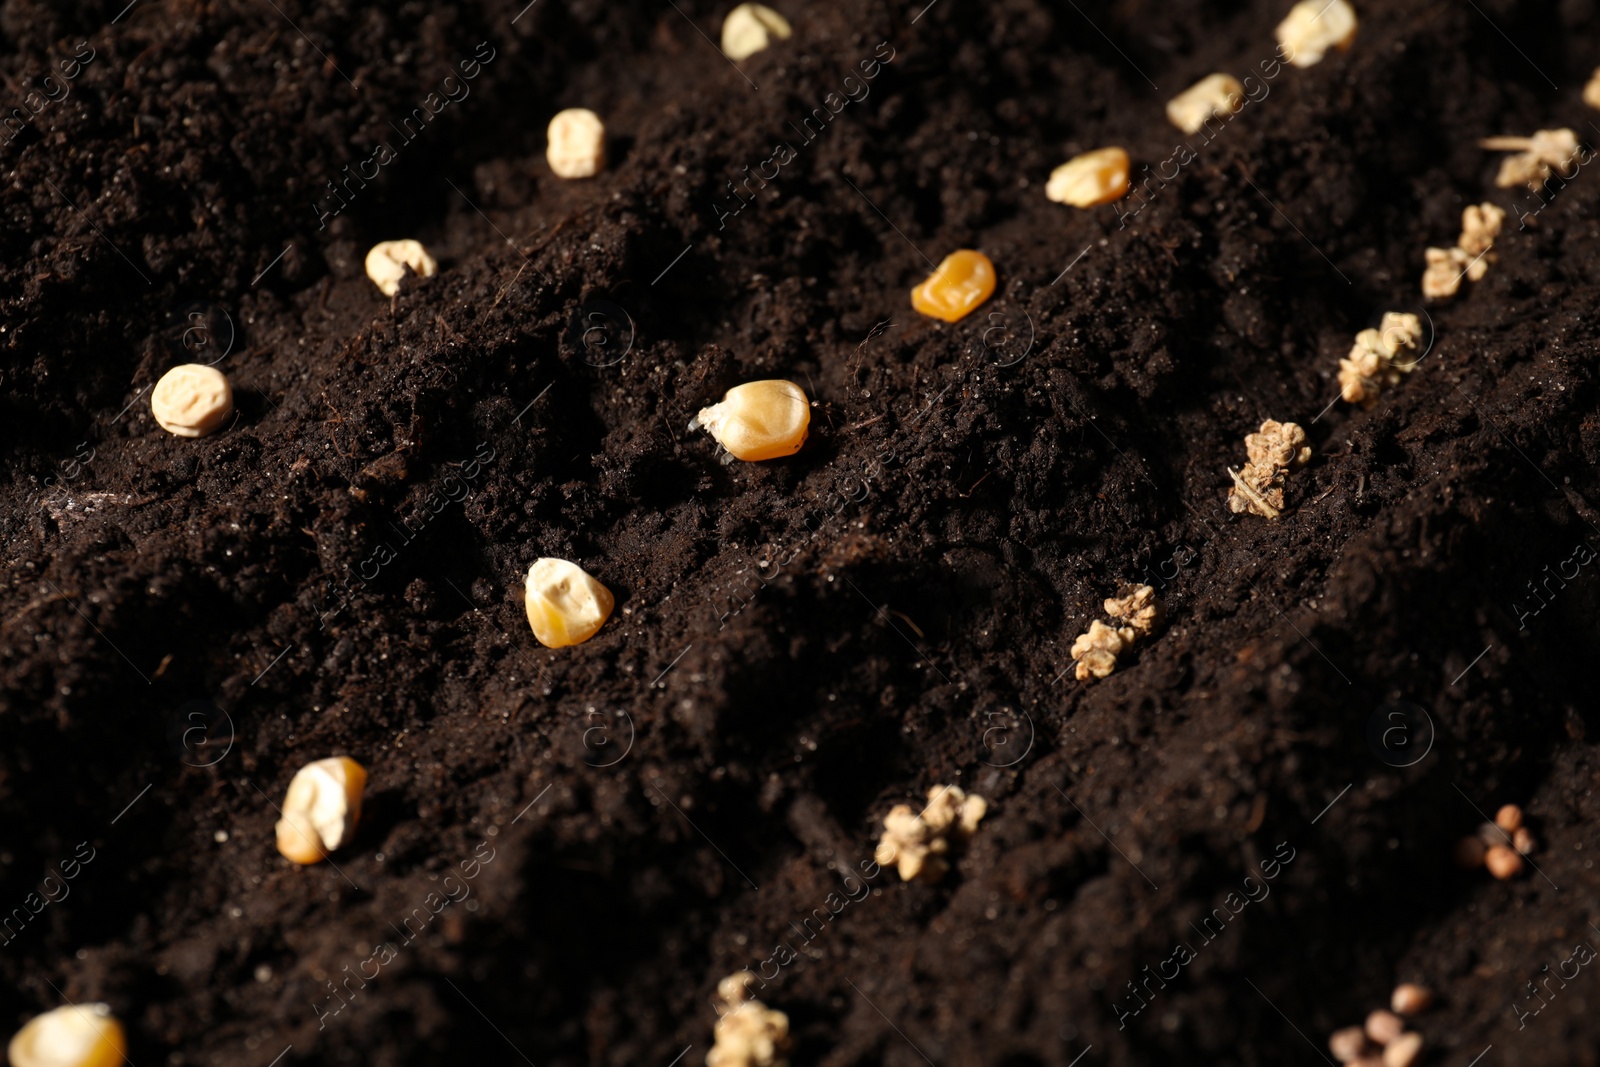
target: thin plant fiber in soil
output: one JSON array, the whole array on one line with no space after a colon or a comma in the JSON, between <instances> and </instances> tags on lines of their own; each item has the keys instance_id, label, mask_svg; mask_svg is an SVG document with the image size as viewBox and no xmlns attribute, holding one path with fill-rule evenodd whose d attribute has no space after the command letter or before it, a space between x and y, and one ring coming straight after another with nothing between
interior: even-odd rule
<instances>
[{"instance_id":1,"label":"thin plant fiber in soil","mask_svg":"<svg viewBox=\"0 0 1600 1067\"><path fill-rule=\"evenodd\" d=\"M783 6L795 35L735 66L714 47L725 8L698 2L395 3L3 0L0 212L0 530L0 1022L11 1028L66 1001L111 1004L138 1064L703 1064L717 979L750 967L764 1002L790 1016L794 1065L1310 1064L1404 980L1433 988L1424 1064L1597 1064L1600 978L1567 962L1599 936L1594 742L1600 420L1595 417L1600 180L1589 167L1542 194L1498 189L1481 137L1563 127L1600 139L1580 90L1600 56L1596 3L1361 1L1355 47L1305 71L1272 62L1286 2L950 0ZM1510 212L1486 278L1427 311L1428 356L1370 411L1335 401L1338 358L1387 311L1419 310L1423 249L1453 242L1463 206L1489 200ZM363 823L331 863L297 869L273 849L274 810L296 768L346 754L370 771ZM867 876L884 813L945 783L989 799L980 831L936 886ZM810 440L791 460L728 464L688 420L735 383L787 377L813 398ZM578 561L617 595L612 620L586 645L549 651L529 634L521 578L541 555ZM1227 474L1264 418L1303 424L1315 450L1276 522L1226 511ZM1101 682L1077 682L1068 649L1124 581L1155 584L1168 620ZM153 423L148 388L177 362L214 362L234 384L238 419L212 438L180 440ZM1000 273L994 298L954 326L912 313L907 294L947 252L985 251ZM1050 169L1082 150L1126 146L1139 196L1084 212L1045 199ZM1451 864L1451 848L1508 801L1527 810L1536 867L1504 883ZM545 122L572 105L604 116L612 162L596 179L563 182L544 163ZM1165 100L1214 70L1256 78L1249 104L1212 133L1186 137L1164 120ZM416 237L441 267L384 299L362 273L368 247Z\"/></svg>"}]
</instances>

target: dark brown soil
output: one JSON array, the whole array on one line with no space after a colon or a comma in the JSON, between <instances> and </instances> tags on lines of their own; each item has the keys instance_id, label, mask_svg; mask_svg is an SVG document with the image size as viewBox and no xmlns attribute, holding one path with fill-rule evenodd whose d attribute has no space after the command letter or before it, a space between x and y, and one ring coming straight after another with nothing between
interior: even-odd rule
<instances>
[{"instance_id":1,"label":"dark brown soil","mask_svg":"<svg viewBox=\"0 0 1600 1067\"><path fill-rule=\"evenodd\" d=\"M1593 744L1600 580L1581 559L1596 544L1597 190L1587 168L1501 243L1487 277L1432 314L1429 356L1371 412L1335 403L1337 359L1384 311L1416 309L1424 247L1450 244L1468 202L1533 203L1492 185L1497 161L1476 139L1566 125L1600 139L1579 93L1600 53L1595 3L1363 1L1357 46L1309 70L1270 67L1286 0L866 3L786 8L796 35L734 68L712 46L727 5L544 0L511 4L4 0L4 110L25 115L0 132L4 588L0 590L0 1028L67 1001L106 1000L128 1026L133 1064L196 1064L703 1064L717 979L746 967L772 975L760 997L791 1016L794 1064L1320 1064L1330 1031L1361 1019L1402 979L1429 984L1442 1002L1417 1022L1441 1065L1600 1062L1600 977L1552 978L1580 942L1600 944ZM1050 169L1079 150L1120 143L1157 175L1180 142L1163 102L1211 70L1257 75L1258 98L1139 203L1076 212L1042 195ZM886 810L949 782L990 798L981 833L939 886L841 877L869 860ZM370 768L367 818L335 864L294 869L273 850L274 807L298 765L334 753ZM689 417L742 379L792 377L815 398L811 441L790 461L725 465ZM519 579L540 555L575 559L616 591L613 620L587 645L546 651L527 632ZM1229 515L1223 500L1246 434L1268 416L1308 426L1316 451L1279 522ZM1075 682L1068 649L1119 583L1158 583L1169 623L1104 682ZM199 442L168 436L150 418L147 388L173 363L217 360L237 389L238 422ZM953 248L982 248L1001 273L995 299L954 327L911 313L909 288ZM1451 846L1506 801L1528 809L1538 869L1506 883L1450 865ZM593 181L555 180L542 159L548 116L581 104L606 117L613 165ZM385 301L361 271L370 244L400 236L424 240L442 268ZM1195 958L1165 985L1153 978L1183 942Z\"/></svg>"}]
</instances>

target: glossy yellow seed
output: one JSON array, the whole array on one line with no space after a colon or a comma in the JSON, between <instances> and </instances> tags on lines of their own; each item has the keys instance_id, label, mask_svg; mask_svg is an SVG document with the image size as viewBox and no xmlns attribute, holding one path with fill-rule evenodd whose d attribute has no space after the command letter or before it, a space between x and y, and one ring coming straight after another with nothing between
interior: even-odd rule
<instances>
[{"instance_id":1,"label":"glossy yellow seed","mask_svg":"<svg viewBox=\"0 0 1600 1067\"><path fill-rule=\"evenodd\" d=\"M186 364L171 368L157 383L151 394L152 414L161 427L174 435L191 438L206 436L221 428L234 411L231 387L226 376L212 367L199 364Z\"/></svg>"},{"instance_id":2,"label":"glossy yellow seed","mask_svg":"<svg viewBox=\"0 0 1600 1067\"><path fill-rule=\"evenodd\" d=\"M105 1004L92 1003L58 1008L30 1020L10 1041L7 1051L10 1067L117 1067L123 1063L127 1048L124 1030Z\"/></svg>"},{"instance_id":3,"label":"glossy yellow seed","mask_svg":"<svg viewBox=\"0 0 1600 1067\"><path fill-rule=\"evenodd\" d=\"M305 865L315 864L352 839L360 815L367 774L363 766L348 757L331 757L307 764L296 773L288 788L276 828L276 841L279 852L294 863Z\"/></svg>"},{"instance_id":4,"label":"glossy yellow seed","mask_svg":"<svg viewBox=\"0 0 1600 1067\"><path fill-rule=\"evenodd\" d=\"M1046 187L1046 196L1053 201L1081 208L1087 208L1115 201L1125 196L1129 189L1130 162L1127 152L1119 147L1107 147L1082 154L1056 168L1051 174Z\"/></svg>"},{"instance_id":5,"label":"glossy yellow seed","mask_svg":"<svg viewBox=\"0 0 1600 1067\"><path fill-rule=\"evenodd\" d=\"M593 111L582 108L569 108L557 113L547 127L547 161L553 173L560 177L570 179L592 177L604 168L606 160L605 131L602 121Z\"/></svg>"},{"instance_id":6,"label":"glossy yellow seed","mask_svg":"<svg viewBox=\"0 0 1600 1067\"><path fill-rule=\"evenodd\" d=\"M987 300L996 287L996 273L991 260L979 251L963 249L947 255L932 275L912 291L912 305L917 312L952 323L959 321Z\"/></svg>"},{"instance_id":7,"label":"glossy yellow seed","mask_svg":"<svg viewBox=\"0 0 1600 1067\"><path fill-rule=\"evenodd\" d=\"M755 3L742 3L733 9L725 19L722 28L722 50L727 57L737 62L768 47L772 38L787 39L792 35L791 26L782 15L768 7Z\"/></svg>"},{"instance_id":8,"label":"glossy yellow seed","mask_svg":"<svg viewBox=\"0 0 1600 1067\"><path fill-rule=\"evenodd\" d=\"M604 624L614 607L614 597L607 588L577 565L565 560L547 557L537 560L530 569L525 581L525 605L531 628L537 640L546 647L555 648L579 644L593 637Z\"/></svg>"},{"instance_id":9,"label":"glossy yellow seed","mask_svg":"<svg viewBox=\"0 0 1600 1067\"><path fill-rule=\"evenodd\" d=\"M799 451L807 437L810 405L806 394L794 383L782 380L761 380L730 388L720 403L702 409L690 424L690 429L705 428L736 460L757 461L786 457Z\"/></svg>"},{"instance_id":10,"label":"glossy yellow seed","mask_svg":"<svg viewBox=\"0 0 1600 1067\"><path fill-rule=\"evenodd\" d=\"M365 259L365 269L368 276L384 295L392 297L398 293L400 282L405 276L408 268L419 277L431 277L437 272L437 263L420 242L408 239L381 242L372 248Z\"/></svg>"}]
</instances>

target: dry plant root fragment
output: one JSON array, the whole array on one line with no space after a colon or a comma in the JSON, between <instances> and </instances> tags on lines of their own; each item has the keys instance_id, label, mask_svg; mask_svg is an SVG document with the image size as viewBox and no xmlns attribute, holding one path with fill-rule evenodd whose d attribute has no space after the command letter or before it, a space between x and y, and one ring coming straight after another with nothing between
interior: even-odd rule
<instances>
[{"instance_id":1,"label":"dry plant root fragment","mask_svg":"<svg viewBox=\"0 0 1600 1067\"><path fill-rule=\"evenodd\" d=\"M305 865L315 864L351 840L360 817L362 801L367 776L364 767L349 757L331 757L307 764L296 773L288 788L276 828L276 839L279 852L294 863Z\"/></svg>"},{"instance_id":2,"label":"dry plant root fragment","mask_svg":"<svg viewBox=\"0 0 1600 1067\"><path fill-rule=\"evenodd\" d=\"M714 1029L714 1045L705 1058L707 1067L784 1067L787 1061L783 1058L789 1046L789 1023L786 1014L770 1009L751 995L748 986L753 976L746 971L721 979L717 988L719 1017Z\"/></svg>"},{"instance_id":3,"label":"dry plant root fragment","mask_svg":"<svg viewBox=\"0 0 1600 1067\"><path fill-rule=\"evenodd\" d=\"M1422 281L1423 297L1434 300L1448 299L1458 292L1463 277L1475 282L1481 280L1494 258L1490 251L1501 230L1505 216L1504 210L1488 202L1467 207L1462 214L1462 230L1456 247L1450 249L1428 248L1425 252L1426 267Z\"/></svg>"},{"instance_id":4,"label":"dry plant root fragment","mask_svg":"<svg viewBox=\"0 0 1600 1067\"><path fill-rule=\"evenodd\" d=\"M234 406L230 383L224 374L212 367L199 364L185 364L173 368L164 374L151 392L152 415L163 429L177 436L195 438L206 436L220 429L233 412Z\"/></svg>"},{"instance_id":5,"label":"dry plant root fragment","mask_svg":"<svg viewBox=\"0 0 1600 1067\"><path fill-rule=\"evenodd\" d=\"M918 879L930 883L939 881L949 869L949 855L973 836L987 809L987 801L982 797L966 794L956 786L937 786L927 790L928 804L919 816L906 804L895 805L883 820L885 828L875 853L876 862L884 866L895 866L903 881Z\"/></svg>"},{"instance_id":6,"label":"dry plant root fragment","mask_svg":"<svg viewBox=\"0 0 1600 1067\"><path fill-rule=\"evenodd\" d=\"M1354 42L1358 26L1355 10L1345 0L1304 0L1293 7L1276 29L1276 37L1283 49L1286 60L1297 67L1308 68L1319 63L1330 49L1348 50Z\"/></svg>"},{"instance_id":7,"label":"dry plant root fragment","mask_svg":"<svg viewBox=\"0 0 1600 1067\"><path fill-rule=\"evenodd\" d=\"M759 461L794 455L803 446L808 434L810 403L804 391L792 382L781 380L763 380L736 386L728 391L720 403L703 408L689 424L689 429L706 429L736 460Z\"/></svg>"},{"instance_id":8,"label":"dry plant root fragment","mask_svg":"<svg viewBox=\"0 0 1600 1067\"><path fill-rule=\"evenodd\" d=\"M724 20L721 35L721 49L728 58L737 62L767 48L773 38L788 39L792 33L791 26L783 16L769 7L755 3L743 3L734 8Z\"/></svg>"},{"instance_id":9,"label":"dry plant root fragment","mask_svg":"<svg viewBox=\"0 0 1600 1067\"><path fill-rule=\"evenodd\" d=\"M947 255L932 274L911 292L913 308L920 313L952 323L959 321L987 300L996 288L996 274L992 261L980 252L964 249Z\"/></svg>"},{"instance_id":10,"label":"dry plant root fragment","mask_svg":"<svg viewBox=\"0 0 1600 1067\"><path fill-rule=\"evenodd\" d=\"M1415 314L1385 313L1380 329L1366 329L1358 334L1349 355L1341 360L1338 378L1342 399L1369 409L1374 405L1382 391L1397 384L1403 376L1416 368L1417 360L1409 357L1416 351L1422 333L1420 320Z\"/></svg>"},{"instance_id":11,"label":"dry plant root fragment","mask_svg":"<svg viewBox=\"0 0 1600 1067\"><path fill-rule=\"evenodd\" d=\"M582 108L570 108L558 112L548 124L546 159L553 173L562 178L573 179L592 177L605 167L606 159L605 128L600 118L593 111Z\"/></svg>"},{"instance_id":12,"label":"dry plant root fragment","mask_svg":"<svg viewBox=\"0 0 1600 1067\"><path fill-rule=\"evenodd\" d=\"M1278 518L1284 506L1284 484L1288 474L1309 462L1311 451L1304 431L1296 424L1266 420L1258 432L1246 436L1247 462L1241 471L1228 470L1235 484L1229 493L1228 504L1233 513L1247 512L1271 519Z\"/></svg>"},{"instance_id":13,"label":"dry plant root fragment","mask_svg":"<svg viewBox=\"0 0 1600 1067\"><path fill-rule=\"evenodd\" d=\"M380 242L371 249L365 259L365 269L368 276L385 296L393 297L398 293L400 282L405 276L408 268L419 277L432 277L437 271L437 263L420 242L408 239Z\"/></svg>"},{"instance_id":14,"label":"dry plant root fragment","mask_svg":"<svg viewBox=\"0 0 1600 1067\"><path fill-rule=\"evenodd\" d=\"M577 565L565 560L546 557L536 561L529 570L525 582L525 607L532 631L539 642L550 649L585 643L601 629L614 607L614 597L607 588Z\"/></svg>"},{"instance_id":15,"label":"dry plant root fragment","mask_svg":"<svg viewBox=\"0 0 1600 1067\"><path fill-rule=\"evenodd\" d=\"M1515 153L1502 160L1495 184L1502 189L1524 184L1536 192L1554 173L1567 177L1574 169L1581 147L1574 131L1566 127L1553 130L1538 130L1530 137L1498 136L1481 140L1479 145L1485 149Z\"/></svg>"},{"instance_id":16,"label":"dry plant root fragment","mask_svg":"<svg viewBox=\"0 0 1600 1067\"><path fill-rule=\"evenodd\" d=\"M1087 208L1115 201L1127 195L1129 188L1130 161L1127 152L1119 147L1106 147L1082 154L1053 169L1046 187L1046 195L1050 200L1081 208Z\"/></svg>"},{"instance_id":17,"label":"dry plant root fragment","mask_svg":"<svg viewBox=\"0 0 1600 1067\"><path fill-rule=\"evenodd\" d=\"M1193 134L1204 128L1206 122L1214 117L1226 118L1239 111L1244 105L1244 88L1238 80L1225 73L1213 73L1167 102L1166 115L1171 123L1186 133Z\"/></svg>"},{"instance_id":18,"label":"dry plant root fragment","mask_svg":"<svg viewBox=\"0 0 1600 1067\"><path fill-rule=\"evenodd\" d=\"M124 1062L127 1046L123 1028L105 1004L90 1003L57 1008L31 1019L12 1039L6 1050L10 1067L119 1067Z\"/></svg>"}]
</instances>

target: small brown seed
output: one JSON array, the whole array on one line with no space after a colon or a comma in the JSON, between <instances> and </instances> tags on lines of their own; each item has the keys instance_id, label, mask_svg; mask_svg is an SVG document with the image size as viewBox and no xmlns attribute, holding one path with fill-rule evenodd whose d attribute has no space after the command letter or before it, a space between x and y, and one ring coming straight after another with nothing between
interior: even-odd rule
<instances>
[{"instance_id":1,"label":"small brown seed","mask_svg":"<svg viewBox=\"0 0 1600 1067\"><path fill-rule=\"evenodd\" d=\"M1384 1049L1383 1062L1384 1067L1412 1067L1420 1057L1423 1044L1423 1036L1414 1032L1401 1034Z\"/></svg>"},{"instance_id":2,"label":"small brown seed","mask_svg":"<svg viewBox=\"0 0 1600 1067\"><path fill-rule=\"evenodd\" d=\"M1454 850L1454 860L1457 865L1465 869L1474 869L1482 866L1487 847L1478 837L1464 837L1457 844Z\"/></svg>"},{"instance_id":3,"label":"small brown seed","mask_svg":"<svg viewBox=\"0 0 1600 1067\"><path fill-rule=\"evenodd\" d=\"M1522 857L1514 849L1498 845L1488 849L1485 859L1486 866L1494 877L1501 880L1508 880L1521 872L1524 864Z\"/></svg>"},{"instance_id":4,"label":"small brown seed","mask_svg":"<svg viewBox=\"0 0 1600 1067\"><path fill-rule=\"evenodd\" d=\"M1342 1063L1354 1063L1362 1057L1367 1046L1366 1037L1360 1026L1350 1026L1337 1031L1329 1038L1329 1047L1335 1058Z\"/></svg>"},{"instance_id":5,"label":"small brown seed","mask_svg":"<svg viewBox=\"0 0 1600 1067\"><path fill-rule=\"evenodd\" d=\"M1512 837L1514 850L1524 856L1534 850L1536 843L1530 831L1525 827L1520 827L1515 830Z\"/></svg>"},{"instance_id":6,"label":"small brown seed","mask_svg":"<svg viewBox=\"0 0 1600 1067\"><path fill-rule=\"evenodd\" d=\"M1394 990L1391 999L1391 1009L1402 1016L1411 1016L1426 1010L1433 1003L1433 993L1425 987L1412 983L1403 983Z\"/></svg>"},{"instance_id":7,"label":"small brown seed","mask_svg":"<svg viewBox=\"0 0 1600 1067\"><path fill-rule=\"evenodd\" d=\"M1523 825L1523 812L1519 806L1512 804L1506 804L1499 809L1495 818L1495 825L1507 833L1511 833Z\"/></svg>"},{"instance_id":8,"label":"small brown seed","mask_svg":"<svg viewBox=\"0 0 1600 1067\"><path fill-rule=\"evenodd\" d=\"M1404 1023L1397 1015L1387 1010L1380 1009L1372 1012L1368 1017L1365 1024L1365 1032L1370 1039L1379 1044L1386 1046L1404 1032Z\"/></svg>"},{"instance_id":9,"label":"small brown seed","mask_svg":"<svg viewBox=\"0 0 1600 1067\"><path fill-rule=\"evenodd\" d=\"M1483 842L1486 847L1491 847L1498 844L1507 844L1508 836L1493 823L1486 822L1479 825L1477 833L1479 840Z\"/></svg>"}]
</instances>

